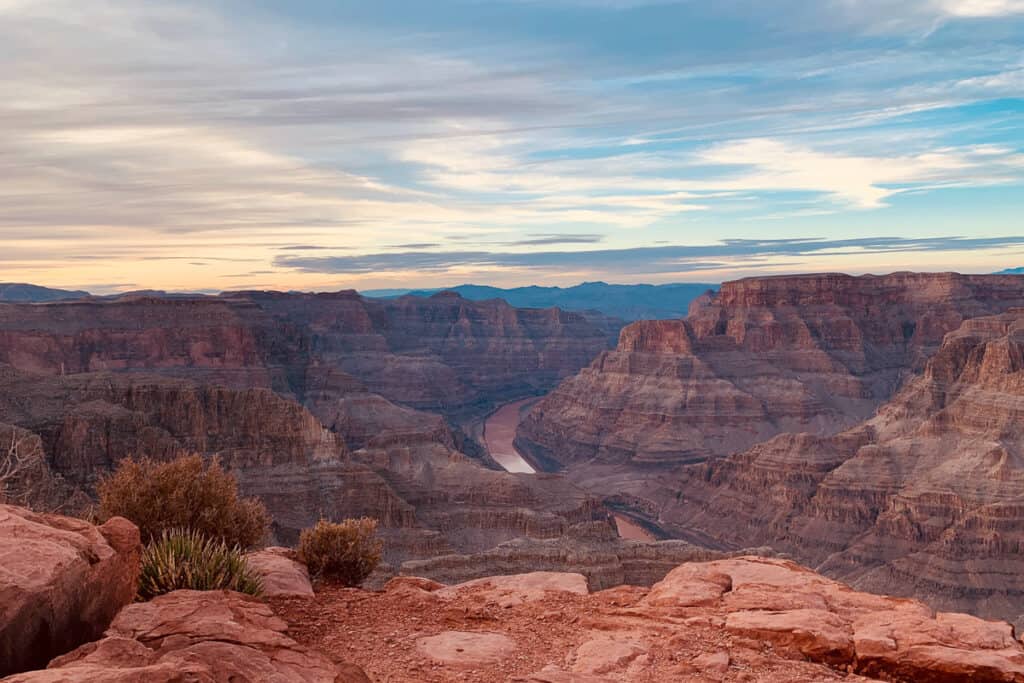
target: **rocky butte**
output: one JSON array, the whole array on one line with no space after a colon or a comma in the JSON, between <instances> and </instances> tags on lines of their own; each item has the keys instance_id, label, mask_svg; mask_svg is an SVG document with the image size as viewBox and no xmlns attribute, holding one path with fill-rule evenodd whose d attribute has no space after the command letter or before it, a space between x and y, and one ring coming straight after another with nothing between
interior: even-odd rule
<instances>
[{"instance_id":1,"label":"rocky butte","mask_svg":"<svg viewBox=\"0 0 1024 683\"><path fill-rule=\"evenodd\" d=\"M717 295L696 302L685 320L635 323L623 329L617 349L606 352L535 406L518 431L517 444L538 466L566 473L575 482L659 526L667 533L723 549L766 544L860 588L920 597L935 605L1016 620L1022 615L1019 552L1022 496L1021 329L1024 283L1019 277L898 273L886 276L815 275L744 280L724 284Z\"/></svg>"}]
</instances>

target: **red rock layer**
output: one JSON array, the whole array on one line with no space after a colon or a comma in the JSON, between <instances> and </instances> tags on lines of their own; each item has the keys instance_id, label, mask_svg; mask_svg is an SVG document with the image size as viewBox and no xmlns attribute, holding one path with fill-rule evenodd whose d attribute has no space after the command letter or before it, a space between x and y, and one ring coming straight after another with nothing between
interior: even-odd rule
<instances>
[{"instance_id":1,"label":"red rock layer","mask_svg":"<svg viewBox=\"0 0 1024 683\"><path fill-rule=\"evenodd\" d=\"M492 471L458 451L467 441L444 420L484 412L496 401L541 391L581 367L608 344L615 322L558 311L515 309L501 301L470 302L453 295L383 301L366 299L353 292L314 295L248 292L193 299L138 298L109 301L88 300L40 305L0 304L0 433L24 427L45 456L48 500L62 503L90 492L98 477L127 456L167 457L193 451L222 458L237 476L244 493L261 497L271 511L278 539L289 542L318 519L368 515L379 519L389 537L389 562L454 551L476 552L521 535L549 538L597 514L594 501L563 480L530 480ZM415 408L428 408L444 415L427 414Z\"/></svg>"},{"instance_id":2,"label":"red rock layer","mask_svg":"<svg viewBox=\"0 0 1024 683\"><path fill-rule=\"evenodd\" d=\"M686 320L637 322L623 329L617 349L602 353L589 367L565 381L533 409L520 428L516 444L542 466L556 468L578 462L625 463L640 466L693 462L737 452L783 432L835 433L864 419L893 394L907 372L920 368L948 331L954 330L966 319L1000 312L1024 303L1024 281L1017 277L898 273L892 275L855 277L833 274L748 279L725 283L715 296L696 302Z\"/></svg>"}]
</instances>

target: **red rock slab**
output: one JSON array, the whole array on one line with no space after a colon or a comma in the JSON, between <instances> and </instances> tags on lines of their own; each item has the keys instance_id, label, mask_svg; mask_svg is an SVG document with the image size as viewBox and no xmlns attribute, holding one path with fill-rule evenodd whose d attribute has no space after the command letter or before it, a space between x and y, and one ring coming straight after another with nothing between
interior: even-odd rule
<instances>
[{"instance_id":1,"label":"red rock slab","mask_svg":"<svg viewBox=\"0 0 1024 683\"><path fill-rule=\"evenodd\" d=\"M114 518L99 528L79 519L55 515L38 514L21 507L0 505L0 662L0 675L42 667L52 658L100 636L120 609L133 599L136 591L141 547L138 528L123 518Z\"/></svg>"},{"instance_id":2,"label":"red rock slab","mask_svg":"<svg viewBox=\"0 0 1024 683\"><path fill-rule=\"evenodd\" d=\"M516 649L516 644L512 639L502 634L458 631L447 631L436 635L421 638L416 641L416 648L431 661L449 666L472 668L495 663L512 655Z\"/></svg>"},{"instance_id":3,"label":"red rock slab","mask_svg":"<svg viewBox=\"0 0 1024 683\"><path fill-rule=\"evenodd\" d=\"M440 598L448 600L469 594L504 606L509 606L543 599L547 593L554 592L571 593L579 595L587 595L589 591L586 578L582 574L553 572L535 572L524 574L488 577L474 580L440 589L436 593Z\"/></svg>"},{"instance_id":4,"label":"red rock slab","mask_svg":"<svg viewBox=\"0 0 1024 683\"><path fill-rule=\"evenodd\" d=\"M302 646L286 635L287 624L275 616L268 606L251 597L227 591L176 591L148 602L130 605L122 610L112 624L103 640L87 644L52 662L47 670L28 672L4 679L4 683L120 683L183 682L235 683L241 681L276 683L369 683L364 673L357 667L333 662L321 653Z\"/></svg>"}]
</instances>

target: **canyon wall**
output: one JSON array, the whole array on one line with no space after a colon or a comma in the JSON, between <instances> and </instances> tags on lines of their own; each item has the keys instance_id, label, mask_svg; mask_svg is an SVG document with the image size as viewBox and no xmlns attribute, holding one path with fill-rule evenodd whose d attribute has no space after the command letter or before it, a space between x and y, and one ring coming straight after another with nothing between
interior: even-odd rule
<instances>
[{"instance_id":1,"label":"canyon wall","mask_svg":"<svg viewBox=\"0 0 1024 683\"><path fill-rule=\"evenodd\" d=\"M600 354L591 365L561 384L531 411L518 431L517 447L551 470L579 462L628 463L640 467L696 462L737 452L785 431L832 435L869 417L938 346L944 334L957 328L963 320L1024 305L1024 285L1018 277L898 273L892 275L855 277L835 274L757 278L724 283L717 294L697 300L685 320L638 322L623 328L617 348Z\"/></svg>"},{"instance_id":2,"label":"canyon wall","mask_svg":"<svg viewBox=\"0 0 1024 683\"><path fill-rule=\"evenodd\" d=\"M766 544L859 588L922 598L941 608L962 610L1024 622L1024 567L1018 558L1024 519L1024 453L1022 360L1024 281L1016 277L897 274L882 277L823 275L756 279L724 284L718 294L696 303L686 320L636 323L623 330L619 344L537 404L517 433L517 446L537 465L562 472L583 488L659 527L667 535L724 551Z\"/></svg>"},{"instance_id":3,"label":"canyon wall","mask_svg":"<svg viewBox=\"0 0 1024 683\"><path fill-rule=\"evenodd\" d=\"M610 345L620 326L615 320L548 309L516 309L501 301L471 302L446 292L429 298L407 297L385 301L364 298L352 291L327 294L288 294L272 292L244 292L216 297L175 299L146 297L110 300L84 300L33 305L0 304L0 362L22 370L54 375L106 371L148 371L233 387L266 387L303 402L314 392L322 403L332 395L358 388L383 395L391 401L455 417L485 413L497 402L542 392L585 365Z\"/></svg>"},{"instance_id":4,"label":"canyon wall","mask_svg":"<svg viewBox=\"0 0 1024 683\"><path fill-rule=\"evenodd\" d=\"M553 538L571 525L603 515L595 500L560 477L520 477L491 469L451 420L488 410L494 402L542 391L607 347L617 323L552 310L518 310L498 301L473 303L451 295L380 302L349 293L311 295L253 292L191 299L138 297L31 305L0 305L0 430L43 454L32 479L47 484L32 489L33 500L46 508L85 509L98 479L125 457L170 458L189 451L219 457L236 476L244 494L260 496L272 514L276 539L287 543L319 519L367 515L380 519L389 563L453 552L478 552L518 536Z\"/></svg>"},{"instance_id":5,"label":"canyon wall","mask_svg":"<svg viewBox=\"0 0 1024 683\"><path fill-rule=\"evenodd\" d=\"M1024 372L1024 309L970 320L948 336L920 376L912 380L870 420L832 437L785 434L738 455L683 468L673 483L679 496L660 511L661 518L734 544L766 543L861 589L920 597L943 609L957 609L1024 622Z\"/></svg>"}]
</instances>

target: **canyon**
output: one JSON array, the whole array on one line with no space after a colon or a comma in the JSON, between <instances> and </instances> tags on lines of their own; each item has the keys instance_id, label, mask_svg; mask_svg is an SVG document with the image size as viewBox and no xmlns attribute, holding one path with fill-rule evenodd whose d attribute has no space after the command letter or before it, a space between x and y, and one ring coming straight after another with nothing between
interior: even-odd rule
<instances>
[{"instance_id":1,"label":"canyon","mask_svg":"<svg viewBox=\"0 0 1024 683\"><path fill-rule=\"evenodd\" d=\"M516 309L500 301L470 302L451 294L373 302L352 292L316 295L251 292L200 298L134 297L33 304L0 304L0 432L34 458L19 498L43 508L84 512L91 506L95 483L125 457L166 459L189 451L220 458L238 480L243 494L261 497L273 517L274 540L290 544L318 519L372 516L380 521L387 548L385 570L409 559L482 551L517 537L555 538L573 525L606 516L596 500L559 476L525 477L504 472L461 427L509 400L539 394L605 349L619 327L614 320L550 310Z\"/></svg>"},{"instance_id":2,"label":"canyon","mask_svg":"<svg viewBox=\"0 0 1024 683\"><path fill-rule=\"evenodd\" d=\"M598 314L515 308L499 300L469 301L451 293L373 301L352 292L321 294L243 292L211 297L130 297L0 305L0 438L30 455L31 466L15 484L18 501L70 513L89 510L97 481L126 457L170 458L190 451L221 459L246 493L262 499L273 517L273 541L290 546L317 519L370 516L380 520L385 562L366 585L379 588L395 575L417 575L449 583L537 570L580 573L593 591L624 584L653 585L680 563L783 554L861 590L918 598L935 607L1024 623L1019 552L1024 490L1022 414L1024 401L1024 281L1014 276L897 273L884 276L808 275L739 280L695 300L687 318L627 324Z\"/></svg>"},{"instance_id":3,"label":"canyon","mask_svg":"<svg viewBox=\"0 0 1024 683\"><path fill-rule=\"evenodd\" d=\"M1020 366L1024 283L1017 277L898 273L887 276L812 275L724 282L719 293L696 302L686 320L637 322L623 329L618 345L538 402L519 427L515 443L520 453L538 469L557 472L664 533L722 551L764 544L859 588L922 598L943 609L960 609L1022 623L1024 616L1018 560L1022 487Z\"/></svg>"}]
</instances>

